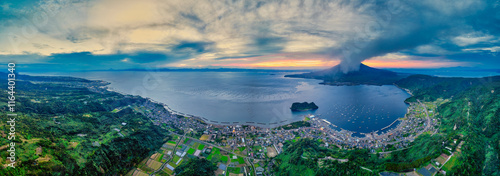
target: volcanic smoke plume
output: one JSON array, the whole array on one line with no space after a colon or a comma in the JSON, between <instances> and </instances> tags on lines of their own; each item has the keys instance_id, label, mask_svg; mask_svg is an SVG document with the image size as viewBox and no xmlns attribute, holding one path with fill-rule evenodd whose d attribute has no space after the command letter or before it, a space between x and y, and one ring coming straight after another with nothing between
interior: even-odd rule
<instances>
[{"instance_id":1,"label":"volcanic smoke plume","mask_svg":"<svg viewBox=\"0 0 500 176\"><path fill-rule=\"evenodd\" d=\"M476 1L472 0L458 1L438 1L434 0L412 1L404 1L394 0L392 1L376 1L366 9L366 15L372 16L373 20L356 27L348 39L341 48L336 48L332 50L332 57L341 59L340 68L345 73L352 71L358 70L361 62L370 58L396 52L402 52L414 49L419 46L430 44L469 33L472 29L476 30L482 30L486 33L493 31L498 31L499 26L494 26L497 30L488 30L489 27L476 21L480 20L494 22L498 22L500 18L498 15L483 15L498 10L497 6L489 6L489 1Z\"/></svg>"}]
</instances>

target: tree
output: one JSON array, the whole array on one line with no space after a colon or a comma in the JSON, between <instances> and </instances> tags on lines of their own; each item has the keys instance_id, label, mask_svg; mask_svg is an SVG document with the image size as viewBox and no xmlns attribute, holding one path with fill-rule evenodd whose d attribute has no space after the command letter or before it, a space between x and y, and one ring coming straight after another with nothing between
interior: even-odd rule
<instances>
[{"instance_id":1,"label":"tree","mask_svg":"<svg viewBox=\"0 0 500 176\"><path fill-rule=\"evenodd\" d=\"M176 175L183 176L210 176L215 175L214 173L217 169L217 168L216 164L209 161L204 158L202 159L196 158L192 158L194 159L191 159L186 162L184 162L174 170L176 174Z\"/></svg>"}]
</instances>

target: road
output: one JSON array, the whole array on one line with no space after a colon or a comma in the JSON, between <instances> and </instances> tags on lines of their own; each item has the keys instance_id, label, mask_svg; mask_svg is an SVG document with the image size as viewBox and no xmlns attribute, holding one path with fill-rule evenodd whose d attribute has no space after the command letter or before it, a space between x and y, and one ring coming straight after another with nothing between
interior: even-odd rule
<instances>
[{"instance_id":1,"label":"road","mask_svg":"<svg viewBox=\"0 0 500 176\"><path fill-rule=\"evenodd\" d=\"M417 100L420 105L424 108L424 111L426 115L427 120L426 125L423 130L419 132L411 139L409 140L413 141L413 140L424 132L428 130L431 125L431 120L429 116L427 108L424 104L419 101L421 100ZM404 141L402 140L398 140L396 141L384 143L387 144L392 144L390 145ZM382 154L393 153L391 152L402 150L404 149L398 149L398 150L391 151L385 152L379 152ZM407 148L403 148L405 149Z\"/></svg>"},{"instance_id":2,"label":"road","mask_svg":"<svg viewBox=\"0 0 500 176\"><path fill-rule=\"evenodd\" d=\"M184 139L185 135L181 136L183 137L180 137L174 148L171 156L170 159L169 159L161 165L161 167L157 170L156 170L151 174L149 175L152 176L153 176L158 172L164 169L169 162L171 160L175 157L172 157L175 155L176 151L176 150L178 146L182 141Z\"/></svg>"},{"instance_id":3,"label":"road","mask_svg":"<svg viewBox=\"0 0 500 176\"><path fill-rule=\"evenodd\" d=\"M248 159L248 162L250 162L249 158L243 155L237 154L233 152L223 148L217 145L213 144L194 138L187 136L186 137L185 134L181 137L180 137L174 148L172 153L172 157L164 163L162 165L159 169L154 171L150 176L153 176L158 172L164 169L171 159L173 159L173 155L175 155L176 150L178 146L182 141L184 138L188 138L197 142L214 147L219 148L219 149L232 154L235 155ZM168 132L172 135L182 136L173 132ZM252 166L253 169L253 164L250 163ZM161 127L164 129L166 128Z\"/></svg>"},{"instance_id":4,"label":"road","mask_svg":"<svg viewBox=\"0 0 500 176\"><path fill-rule=\"evenodd\" d=\"M379 154L388 154L396 151L400 151L408 148L401 148L403 149L399 149L391 151L383 152L379 152Z\"/></svg>"},{"instance_id":5,"label":"road","mask_svg":"<svg viewBox=\"0 0 500 176\"><path fill-rule=\"evenodd\" d=\"M233 152L217 145L203 141L198 139L183 135L179 140L186 138L190 139L203 144L214 147L218 148L223 151L245 158L248 162L250 162L249 157L239 154ZM428 130L431 125L431 120L426 106L419 100L417 100L420 105L424 108L424 111L426 115L426 120L427 125L425 125L424 130L420 131L415 137L420 136L423 132L428 131ZM163 163L159 170L154 171L152 175L160 171L166 167L166 164L174 157L171 157L167 162ZM269 130L259 130L255 131L239 131L240 133L261 132L269 132ZM175 152L178 146L181 141L179 141L176 145L173 151L172 155L175 155ZM395 141L386 143L387 144L394 144L402 141L404 140L399 140ZM302 129L313 129L320 130L314 127L306 127ZM329 136L335 139L340 140L342 140L332 135ZM380 152L383 153L390 153L394 151L389 151L387 152ZM178 135L178 134L171 132L169 133L173 134ZM251 164L251 165L253 169L253 164ZM370 170L366 168L362 168L368 170ZM400 150L395 150L398 151Z\"/></svg>"},{"instance_id":6,"label":"road","mask_svg":"<svg viewBox=\"0 0 500 176\"><path fill-rule=\"evenodd\" d=\"M218 148L221 150L225 151L234 155L236 155L244 158L246 162L249 162L246 164L250 164L250 165L252 168L252 174L255 174L255 170L254 166L251 162L249 157L235 153L219 146L214 144L209 143L204 141L202 141L198 139L187 136L184 137L187 138L203 144Z\"/></svg>"},{"instance_id":7,"label":"road","mask_svg":"<svg viewBox=\"0 0 500 176\"><path fill-rule=\"evenodd\" d=\"M360 166L361 168L368 171L373 172L373 171L367 168Z\"/></svg>"},{"instance_id":8,"label":"road","mask_svg":"<svg viewBox=\"0 0 500 176\"><path fill-rule=\"evenodd\" d=\"M231 151L226 149L214 144L208 143L204 141L202 141L198 139L187 136L186 138L188 138L197 142L202 143L206 145L209 145L220 149L221 150L225 151L234 155L240 156L245 158L246 156L239 154L237 154Z\"/></svg>"},{"instance_id":9,"label":"road","mask_svg":"<svg viewBox=\"0 0 500 176\"><path fill-rule=\"evenodd\" d=\"M423 130L419 131L412 139L409 140L413 141L413 140L424 132L428 131L428 130L431 125L431 120L429 116L427 108L424 104L419 101L421 100L417 100L420 105L424 108L424 111L426 115L426 125ZM392 144L397 143L403 141L401 140L397 141L396 141L385 143L388 144Z\"/></svg>"},{"instance_id":10,"label":"road","mask_svg":"<svg viewBox=\"0 0 500 176\"><path fill-rule=\"evenodd\" d=\"M437 169L438 171L441 170L441 169L451 158L454 154L453 152L444 163ZM433 174L433 176L437 174L438 173L440 172L437 172Z\"/></svg>"},{"instance_id":11,"label":"road","mask_svg":"<svg viewBox=\"0 0 500 176\"><path fill-rule=\"evenodd\" d=\"M427 119L427 123L425 124L427 124L424 129L425 130L420 131L417 136L418 136L424 132L428 130L428 129L431 125L431 120L428 114L428 112L427 108L424 104L419 101L421 100L417 100L419 104L423 107L426 114Z\"/></svg>"}]
</instances>

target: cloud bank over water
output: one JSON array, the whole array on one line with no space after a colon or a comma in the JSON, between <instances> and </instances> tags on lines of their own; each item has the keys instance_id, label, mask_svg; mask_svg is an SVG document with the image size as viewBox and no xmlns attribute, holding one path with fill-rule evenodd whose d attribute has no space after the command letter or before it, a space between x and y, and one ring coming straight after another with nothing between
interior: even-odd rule
<instances>
[{"instance_id":1,"label":"cloud bank over water","mask_svg":"<svg viewBox=\"0 0 500 176\"><path fill-rule=\"evenodd\" d=\"M46 1L25 0L2 2L0 18L3 22L0 29L0 62L19 57L18 63L50 65L55 68L59 65L69 64L68 70L90 69L84 64L104 65L97 69L152 67L216 67L225 66L248 67L287 67L286 62L296 64L289 66L294 68L309 67L319 68L331 66L340 62L344 71L355 70L362 61L373 59L378 63L399 60L406 62L416 61L431 66L440 65L465 66L469 65L489 67L500 62L498 58L500 23L499 2L486 0L478 1L425 0L416 2L404 0L375 1L340 0L240 1L200 0L100 0L52 0Z\"/></svg>"}]
</instances>

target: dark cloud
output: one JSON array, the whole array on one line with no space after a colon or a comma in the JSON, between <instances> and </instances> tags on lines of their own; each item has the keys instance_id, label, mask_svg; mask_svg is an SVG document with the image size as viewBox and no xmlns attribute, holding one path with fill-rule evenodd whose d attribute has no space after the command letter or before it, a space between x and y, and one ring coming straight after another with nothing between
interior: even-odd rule
<instances>
[{"instance_id":1,"label":"dark cloud","mask_svg":"<svg viewBox=\"0 0 500 176\"><path fill-rule=\"evenodd\" d=\"M203 23L203 22L196 14L190 13L180 13L180 17L181 16L196 23Z\"/></svg>"},{"instance_id":2,"label":"dark cloud","mask_svg":"<svg viewBox=\"0 0 500 176\"><path fill-rule=\"evenodd\" d=\"M162 53L146 52L139 52L137 53L126 55L123 57L130 58L132 62L139 63L150 63L163 61L166 62L173 62L179 60Z\"/></svg>"},{"instance_id":3,"label":"dark cloud","mask_svg":"<svg viewBox=\"0 0 500 176\"><path fill-rule=\"evenodd\" d=\"M372 57L384 55L389 53L409 51L419 46L442 42L441 46L448 46L444 49L455 50L464 50L452 43L451 38L477 31L470 29L475 29L482 28L486 34L496 34L498 31L498 25L489 25L476 21L498 22L497 13L490 14L491 12L500 10L498 6L492 7L487 4L494 1L399 1L398 10L391 10L391 1L378 1L365 13L372 13L374 18L373 21L368 21L358 29L359 31L341 48L334 48L332 53L342 59L341 65L344 71L347 71L359 68L359 63Z\"/></svg>"},{"instance_id":4,"label":"dark cloud","mask_svg":"<svg viewBox=\"0 0 500 176\"><path fill-rule=\"evenodd\" d=\"M53 54L48 57L50 63L59 63L64 64L68 63L85 64L91 64L89 65L98 64L107 64L109 63L114 64L118 61L124 62L129 61L135 63L145 63L162 62L167 63L177 61L184 58L176 58L170 57L164 53L148 52L143 51L134 53L126 54L114 54L96 55L89 52L64 53L60 54Z\"/></svg>"},{"instance_id":5,"label":"dark cloud","mask_svg":"<svg viewBox=\"0 0 500 176\"><path fill-rule=\"evenodd\" d=\"M191 42L183 41L176 45L177 46L172 47L172 51L175 52L193 52L200 53L209 51L213 44L212 42Z\"/></svg>"},{"instance_id":6,"label":"dark cloud","mask_svg":"<svg viewBox=\"0 0 500 176\"><path fill-rule=\"evenodd\" d=\"M253 43L247 46L249 46L249 48L253 48L262 53L278 53L282 51L280 50L283 50L284 43L285 45L287 41L285 38L281 37L274 37L268 36L270 37L258 37L254 38Z\"/></svg>"},{"instance_id":7,"label":"dark cloud","mask_svg":"<svg viewBox=\"0 0 500 176\"><path fill-rule=\"evenodd\" d=\"M53 54L42 59L48 64L43 66L48 69L52 69L64 71L89 70L116 69L125 69L139 67L149 67L156 66L159 64L166 64L174 62L181 60L186 58L179 58L173 57L163 53L152 52L144 51L139 52L123 54L124 53L113 54L97 55L90 52L83 52L67 53ZM25 63L24 65L28 65L29 68L36 69L32 66L37 66L29 63Z\"/></svg>"}]
</instances>

